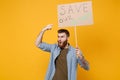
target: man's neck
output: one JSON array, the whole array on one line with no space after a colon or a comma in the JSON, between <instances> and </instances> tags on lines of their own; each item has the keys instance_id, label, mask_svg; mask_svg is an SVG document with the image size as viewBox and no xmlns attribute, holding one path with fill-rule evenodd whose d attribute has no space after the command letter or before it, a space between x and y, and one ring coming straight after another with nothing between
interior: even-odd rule
<instances>
[{"instance_id":1,"label":"man's neck","mask_svg":"<svg viewBox=\"0 0 120 80\"><path fill-rule=\"evenodd\" d=\"M69 45L68 43L63 47L60 48L62 49L68 49Z\"/></svg>"},{"instance_id":2,"label":"man's neck","mask_svg":"<svg viewBox=\"0 0 120 80\"><path fill-rule=\"evenodd\" d=\"M65 49L67 49L69 45L68 46L68 42L65 47Z\"/></svg>"}]
</instances>

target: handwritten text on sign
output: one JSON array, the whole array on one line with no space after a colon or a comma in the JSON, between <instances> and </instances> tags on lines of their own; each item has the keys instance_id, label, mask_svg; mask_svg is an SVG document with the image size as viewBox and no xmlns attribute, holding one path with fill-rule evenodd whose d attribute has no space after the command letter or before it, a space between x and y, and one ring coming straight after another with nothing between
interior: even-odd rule
<instances>
[{"instance_id":1,"label":"handwritten text on sign","mask_svg":"<svg viewBox=\"0 0 120 80\"><path fill-rule=\"evenodd\" d=\"M93 24L92 8L92 2L90 1L86 1L88 2L81 2L77 3L67 4L58 5L58 23L59 27L69 26L73 26L88 25Z\"/></svg>"}]
</instances>

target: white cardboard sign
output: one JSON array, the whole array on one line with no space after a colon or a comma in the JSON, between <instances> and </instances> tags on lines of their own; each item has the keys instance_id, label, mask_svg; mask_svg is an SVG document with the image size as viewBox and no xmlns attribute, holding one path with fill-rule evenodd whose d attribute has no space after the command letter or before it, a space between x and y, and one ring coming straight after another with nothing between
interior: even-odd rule
<instances>
[{"instance_id":1,"label":"white cardboard sign","mask_svg":"<svg viewBox=\"0 0 120 80\"><path fill-rule=\"evenodd\" d=\"M68 4L64 4L58 5L58 26L61 27L76 26L86 25L90 25L93 24L93 20L92 9L92 1L88 1L84 2L80 2Z\"/></svg>"}]
</instances>

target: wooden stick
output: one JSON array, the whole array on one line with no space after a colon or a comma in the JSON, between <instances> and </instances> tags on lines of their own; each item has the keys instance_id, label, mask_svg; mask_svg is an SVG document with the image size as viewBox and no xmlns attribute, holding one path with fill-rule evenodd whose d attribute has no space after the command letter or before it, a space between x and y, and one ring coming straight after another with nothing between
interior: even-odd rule
<instances>
[{"instance_id":1,"label":"wooden stick","mask_svg":"<svg viewBox=\"0 0 120 80\"><path fill-rule=\"evenodd\" d=\"M76 26L74 27L75 37L75 42L77 48L78 46L77 39L77 35Z\"/></svg>"}]
</instances>

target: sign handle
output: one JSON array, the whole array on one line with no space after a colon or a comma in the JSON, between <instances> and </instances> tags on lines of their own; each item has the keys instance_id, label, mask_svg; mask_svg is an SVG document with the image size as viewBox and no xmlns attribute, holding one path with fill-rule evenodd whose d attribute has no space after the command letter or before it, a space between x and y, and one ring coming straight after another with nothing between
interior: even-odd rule
<instances>
[{"instance_id":1,"label":"sign handle","mask_svg":"<svg viewBox=\"0 0 120 80\"><path fill-rule=\"evenodd\" d=\"M77 39L77 35L76 26L74 27L75 37L75 42L77 48L78 46Z\"/></svg>"},{"instance_id":2,"label":"sign handle","mask_svg":"<svg viewBox=\"0 0 120 80\"><path fill-rule=\"evenodd\" d=\"M77 34L76 25L74 28L75 36L75 40L76 48L78 48L78 43L77 38ZM78 55L75 56L78 58Z\"/></svg>"}]
</instances>

